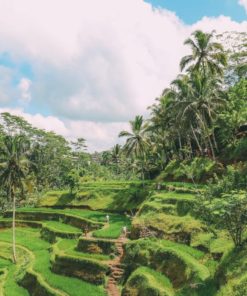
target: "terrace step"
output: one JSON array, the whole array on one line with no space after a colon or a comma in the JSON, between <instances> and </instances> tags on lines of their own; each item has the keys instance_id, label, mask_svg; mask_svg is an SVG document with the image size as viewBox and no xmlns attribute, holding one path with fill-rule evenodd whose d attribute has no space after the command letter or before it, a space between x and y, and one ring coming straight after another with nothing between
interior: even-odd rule
<instances>
[{"instance_id":1,"label":"terrace step","mask_svg":"<svg viewBox=\"0 0 247 296\"><path fill-rule=\"evenodd\" d=\"M140 231L139 238L144 238L155 237L156 235L157 234L153 231L152 231L147 227L143 226Z\"/></svg>"},{"instance_id":2,"label":"terrace step","mask_svg":"<svg viewBox=\"0 0 247 296\"><path fill-rule=\"evenodd\" d=\"M111 266L112 273L113 271L117 272L121 272L125 271L121 268L113 266L112 268Z\"/></svg>"}]
</instances>

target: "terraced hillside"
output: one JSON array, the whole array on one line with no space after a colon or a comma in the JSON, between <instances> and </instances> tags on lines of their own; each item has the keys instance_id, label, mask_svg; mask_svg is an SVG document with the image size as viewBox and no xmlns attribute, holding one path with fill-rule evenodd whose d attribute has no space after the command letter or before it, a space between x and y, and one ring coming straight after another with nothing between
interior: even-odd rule
<instances>
[{"instance_id":1,"label":"terraced hillside","mask_svg":"<svg viewBox=\"0 0 247 296\"><path fill-rule=\"evenodd\" d=\"M12 212L6 212L0 221L1 263L0 267L1 271L1 288L3 295L79 295L106 295L105 286L110 269L109 264L113 257L117 256L117 250L115 247L116 238L120 236L123 225L128 225L129 221L126 217L115 214L110 215L110 225L104 224L106 213L83 210L60 210L39 208L25 209L18 209L16 214L17 218L17 235L18 265L11 264L11 247L12 235L10 227L11 223L10 217ZM80 238L85 227L89 231L86 238ZM105 240L94 238L94 236L106 238ZM109 245L108 250L105 246Z\"/></svg>"},{"instance_id":2,"label":"terraced hillside","mask_svg":"<svg viewBox=\"0 0 247 296\"><path fill-rule=\"evenodd\" d=\"M235 272L230 274L225 263L229 258L233 246L231 241L224 231L218 231L216 238L201 221L194 215L193 206L196 196L197 188L190 186L181 187L181 184L163 184L161 190L155 191L156 185L146 185L147 189L140 191L147 193L137 208L134 217L127 208L126 213L118 214L116 210L111 213L112 207L107 210L106 202L104 211L76 208L66 208L68 202L59 206L40 207L47 203L47 196L52 196L51 192L47 194L39 202L39 206L35 208L18 208L16 215L16 232L18 263L14 265L11 259L11 244L12 240L11 225L11 211L5 212L0 220L0 294L6 296L78 295L143 296L209 296L224 295L224 291L232 290L225 284L228 279L234 282ZM87 185L90 204L92 205L94 197L89 190L95 191L95 187ZM111 203L120 203L121 195L111 195ZM123 235L122 230L125 225L128 230L128 239ZM239 268L243 272L242 281L246 281L243 264ZM107 213L110 217L110 223L105 222ZM104 184L108 191L110 184ZM104 197L96 198L97 202ZM236 265L240 265L236 258ZM138 203L133 202L136 208Z\"/></svg>"}]
</instances>

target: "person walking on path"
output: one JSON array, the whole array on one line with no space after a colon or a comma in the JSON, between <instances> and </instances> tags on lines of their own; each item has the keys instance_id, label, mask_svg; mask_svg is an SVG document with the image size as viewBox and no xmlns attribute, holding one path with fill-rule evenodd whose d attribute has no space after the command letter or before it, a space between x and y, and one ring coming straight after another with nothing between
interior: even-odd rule
<instances>
[{"instance_id":1,"label":"person walking on path","mask_svg":"<svg viewBox=\"0 0 247 296\"><path fill-rule=\"evenodd\" d=\"M122 230L125 237L126 239L127 235L127 227L125 226L123 226Z\"/></svg>"},{"instance_id":2,"label":"person walking on path","mask_svg":"<svg viewBox=\"0 0 247 296\"><path fill-rule=\"evenodd\" d=\"M88 233L88 229L87 224L84 229L84 234L87 239Z\"/></svg>"}]
</instances>

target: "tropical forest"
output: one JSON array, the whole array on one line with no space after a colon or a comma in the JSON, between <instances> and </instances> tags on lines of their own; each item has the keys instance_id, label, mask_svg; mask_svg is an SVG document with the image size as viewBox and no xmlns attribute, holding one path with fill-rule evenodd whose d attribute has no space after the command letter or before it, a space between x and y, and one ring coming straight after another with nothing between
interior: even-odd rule
<instances>
[{"instance_id":1,"label":"tropical forest","mask_svg":"<svg viewBox=\"0 0 247 296\"><path fill-rule=\"evenodd\" d=\"M221 34L208 30L194 30L183 42L187 52L180 60L177 75L151 104L146 106L146 114L137 114L126 124L126 129L118 130L116 142L112 148L94 152L88 149L88 140L81 132L81 137L71 139L54 131L37 127L25 117L3 109L0 115L0 295L7 296L195 296L247 296L247 32L226 32Z\"/></svg>"}]
</instances>

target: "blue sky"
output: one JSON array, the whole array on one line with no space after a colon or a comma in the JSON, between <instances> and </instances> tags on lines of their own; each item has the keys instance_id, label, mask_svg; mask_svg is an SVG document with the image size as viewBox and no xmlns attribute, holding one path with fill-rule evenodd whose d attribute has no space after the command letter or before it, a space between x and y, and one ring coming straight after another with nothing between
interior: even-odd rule
<instances>
[{"instance_id":1,"label":"blue sky","mask_svg":"<svg viewBox=\"0 0 247 296\"><path fill-rule=\"evenodd\" d=\"M238 0L145 0L150 3L156 7L161 7L173 11L187 24L191 24L201 19L202 17L207 16L212 17L216 17L220 15L230 16L233 20L238 21L242 21L247 19L246 14L243 7L238 2Z\"/></svg>"}]
</instances>

